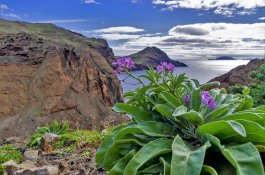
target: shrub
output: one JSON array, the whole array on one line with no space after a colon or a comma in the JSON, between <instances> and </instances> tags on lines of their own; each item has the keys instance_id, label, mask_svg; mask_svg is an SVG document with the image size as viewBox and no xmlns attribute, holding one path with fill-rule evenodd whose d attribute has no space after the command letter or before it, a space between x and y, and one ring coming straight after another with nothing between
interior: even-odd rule
<instances>
[{"instance_id":1,"label":"shrub","mask_svg":"<svg viewBox=\"0 0 265 175\"><path fill-rule=\"evenodd\" d=\"M12 145L5 145L0 147L0 174L1 175L5 173L5 167L1 165L2 164L10 160L12 160L16 162L16 163L20 163L23 157L22 153L18 151L15 150Z\"/></svg>"},{"instance_id":2,"label":"shrub","mask_svg":"<svg viewBox=\"0 0 265 175\"><path fill-rule=\"evenodd\" d=\"M62 123L64 124L60 124L56 121L55 121L49 126L41 127L37 128L37 129L36 133L32 135L28 144L28 146L33 147L39 146L40 144L41 139L43 135L47 133L51 133L59 135L62 135L68 132L70 128L69 127L69 123L67 122Z\"/></svg>"},{"instance_id":3,"label":"shrub","mask_svg":"<svg viewBox=\"0 0 265 175\"><path fill-rule=\"evenodd\" d=\"M197 80L190 80L183 74L173 76L173 68L167 69L167 63L162 63L156 72L152 67L146 71L146 74L136 78L142 85L142 87L124 94L124 98L128 101L125 103L118 103L114 105L113 110L120 113L125 113L131 115L133 121L126 125L116 128L103 142L97 152L96 157L96 163L107 171L111 175L161 174L166 175L192 175L209 174L213 175L222 174L229 174L248 175L253 174L264 175L264 171L261 158L257 146L260 150L264 149L265 139L265 130L264 126L265 118L265 106L253 108L253 100L248 94L249 90L245 89L244 94L228 95L224 89L213 89L206 91L211 86L219 83L216 82L200 85ZM120 70L126 70L127 66L119 65ZM142 79L146 79L150 82L144 85Z\"/></svg>"},{"instance_id":4,"label":"shrub","mask_svg":"<svg viewBox=\"0 0 265 175\"><path fill-rule=\"evenodd\" d=\"M250 94L253 98L255 107L256 106L263 105L265 104L265 64L262 64L260 67L260 69L256 71L252 71L250 74L251 77L254 81L254 83L251 83L248 85L250 89ZM242 90L245 88L239 85L236 85L234 86L229 87L229 91L230 91L235 94L238 93L242 93Z\"/></svg>"}]
</instances>

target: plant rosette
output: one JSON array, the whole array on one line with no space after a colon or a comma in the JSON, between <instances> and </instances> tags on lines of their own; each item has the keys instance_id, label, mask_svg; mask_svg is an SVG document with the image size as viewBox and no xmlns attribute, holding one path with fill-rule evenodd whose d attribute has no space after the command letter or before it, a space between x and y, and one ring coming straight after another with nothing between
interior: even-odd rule
<instances>
[{"instance_id":1,"label":"plant rosette","mask_svg":"<svg viewBox=\"0 0 265 175\"><path fill-rule=\"evenodd\" d=\"M224 89L210 88L219 84L218 82L213 82L201 85L197 80L190 80L184 74L174 75L174 67L165 63L161 63L156 70L152 68L146 69L146 74L135 78L140 81L141 86L134 91L130 91L124 94L127 103L118 103L113 106L113 110L119 113L124 113L132 116L132 123L115 128L112 132L103 142L97 151L96 158L96 163L107 171L109 175L135 175L146 174L179 175L221 175L225 174L250 175L265 175L260 152L264 151L265 137L265 106L260 106L253 109L253 101L247 90L242 94L227 94ZM143 79L149 80L143 85ZM125 66L121 69L128 71ZM134 64L129 61L131 66Z\"/></svg>"}]
</instances>

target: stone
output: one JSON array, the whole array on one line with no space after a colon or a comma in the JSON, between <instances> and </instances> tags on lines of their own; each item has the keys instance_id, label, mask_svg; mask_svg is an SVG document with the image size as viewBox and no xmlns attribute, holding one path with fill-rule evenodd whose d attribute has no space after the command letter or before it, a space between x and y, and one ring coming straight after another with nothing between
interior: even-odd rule
<instances>
[{"instance_id":1,"label":"stone","mask_svg":"<svg viewBox=\"0 0 265 175\"><path fill-rule=\"evenodd\" d=\"M43 167L31 168L32 169L19 170L15 172L14 171L14 175L58 175L59 173L59 169L57 167L53 166L41 166Z\"/></svg>"},{"instance_id":2,"label":"stone","mask_svg":"<svg viewBox=\"0 0 265 175\"><path fill-rule=\"evenodd\" d=\"M28 161L26 160L33 162L37 162L39 155L39 150L28 150L26 151L25 151L23 155L24 155L24 161Z\"/></svg>"},{"instance_id":3,"label":"stone","mask_svg":"<svg viewBox=\"0 0 265 175\"><path fill-rule=\"evenodd\" d=\"M22 164L20 164L16 166L20 168L18 169L27 169L36 168L36 167L35 163L32 162L28 160L25 160L27 161L20 163Z\"/></svg>"},{"instance_id":4,"label":"stone","mask_svg":"<svg viewBox=\"0 0 265 175\"><path fill-rule=\"evenodd\" d=\"M2 165L6 167L6 169L5 169L7 173L7 175L12 175L14 171L17 171L19 169L17 163L15 161L11 160L9 160L9 161L2 164Z\"/></svg>"},{"instance_id":5,"label":"stone","mask_svg":"<svg viewBox=\"0 0 265 175\"><path fill-rule=\"evenodd\" d=\"M52 152L53 149L52 144L57 142L59 140L60 136L57 135L52 133L46 133L42 136L41 141L40 147L43 151L48 152Z\"/></svg>"},{"instance_id":6,"label":"stone","mask_svg":"<svg viewBox=\"0 0 265 175\"><path fill-rule=\"evenodd\" d=\"M113 114L109 109L114 103L122 101L122 89L116 74L110 64L115 58L113 53L105 40L93 38L88 38L79 34L60 28L50 24L34 24L19 22L13 22L4 20L0 20L0 106L0 116L1 120L0 125L0 139L12 136L27 136L35 132L37 127L52 123L55 119L60 122L65 121L69 121L71 127L77 127L81 129L102 129L101 122L104 122L108 116ZM113 125L123 122L116 114L115 120L111 122ZM60 33L60 37L54 40L54 33ZM8 30L12 26L17 30ZM29 31L30 27L37 30Z\"/></svg>"}]
</instances>

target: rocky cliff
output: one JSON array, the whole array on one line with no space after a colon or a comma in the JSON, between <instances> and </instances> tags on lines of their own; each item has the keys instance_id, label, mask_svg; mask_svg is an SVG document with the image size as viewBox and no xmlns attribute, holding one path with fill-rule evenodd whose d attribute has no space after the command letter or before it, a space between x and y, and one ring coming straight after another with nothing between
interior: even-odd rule
<instances>
[{"instance_id":1,"label":"rocky cliff","mask_svg":"<svg viewBox=\"0 0 265 175\"><path fill-rule=\"evenodd\" d=\"M110 111L108 107L112 106L115 102L122 101L121 89L119 81L109 63L113 61L114 57L112 51L108 46L106 41L93 38L87 38L81 35L55 26L50 24L34 24L18 22L12 22L0 20L0 107L0 138L17 135L21 136L30 134L39 126L49 123L54 120L65 121L69 121L72 126L89 129L100 128L109 123L117 122L120 120L111 116Z\"/></svg>"},{"instance_id":2,"label":"rocky cliff","mask_svg":"<svg viewBox=\"0 0 265 175\"><path fill-rule=\"evenodd\" d=\"M188 66L183 63L170 59L167 54L158 48L156 47L146 47L146 48L134 54L130 55L130 56L133 60L135 64L135 69L133 70L138 70L147 69L149 65L151 67L156 67L159 63L164 62L172 63L173 64L177 67L186 67Z\"/></svg>"},{"instance_id":3,"label":"rocky cliff","mask_svg":"<svg viewBox=\"0 0 265 175\"><path fill-rule=\"evenodd\" d=\"M261 64L265 63L265 59L253 59L246 65L242 65L237 67L233 69L227 73L217 77L211 80L212 81L218 81L221 83L221 87L223 87L227 89L229 86L236 85L246 85L252 82L253 81L249 75L250 72L254 70L258 70L261 65Z\"/></svg>"}]
</instances>

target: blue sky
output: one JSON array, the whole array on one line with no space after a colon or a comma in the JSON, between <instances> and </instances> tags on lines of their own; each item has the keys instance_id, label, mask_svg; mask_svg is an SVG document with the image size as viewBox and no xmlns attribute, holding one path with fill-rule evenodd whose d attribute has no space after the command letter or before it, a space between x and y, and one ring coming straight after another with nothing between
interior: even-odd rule
<instances>
[{"instance_id":1,"label":"blue sky","mask_svg":"<svg viewBox=\"0 0 265 175\"><path fill-rule=\"evenodd\" d=\"M40 22L53 23L57 25L83 34L89 37L93 36L107 39L110 45L113 49L116 55L126 55L137 51L147 46L156 46L167 52L171 56L175 58L210 58L222 55L228 55L240 58L245 57L264 57L265 20L265 0L162 0L0 0L0 17L5 19L14 20L20 20L30 22Z\"/></svg>"}]
</instances>

